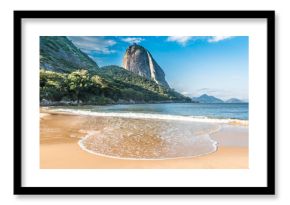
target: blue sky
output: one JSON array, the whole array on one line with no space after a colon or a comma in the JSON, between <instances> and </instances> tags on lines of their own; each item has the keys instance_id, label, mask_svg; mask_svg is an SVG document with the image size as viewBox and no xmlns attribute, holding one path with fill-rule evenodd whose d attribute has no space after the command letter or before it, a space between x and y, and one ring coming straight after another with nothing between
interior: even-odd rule
<instances>
[{"instance_id":1,"label":"blue sky","mask_svg":"<svg viewBox=\"0 0 290 205\"><path fill-rule=\"evenodd\" d=\"M165 77L170 87L190 97L204 94L213 95L222 99L237 98L248 100L248 36L103 36L70 36L69 39L78 47L96 61L99 66L112 65L117 65L122 66L122 59L128 46L136 43L146 48L165 72Z\"/></svg>"}]
</instances>

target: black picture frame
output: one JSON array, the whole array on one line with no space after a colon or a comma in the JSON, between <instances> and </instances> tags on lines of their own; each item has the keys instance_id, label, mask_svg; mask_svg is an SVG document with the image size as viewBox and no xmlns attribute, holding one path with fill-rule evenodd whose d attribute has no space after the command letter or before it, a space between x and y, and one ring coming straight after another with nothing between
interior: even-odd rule
<instances>
[{"instance_id":1,"label":"black picture frame","mask_svg":"<svg viewBox=\"0 0 290 205\"><path fill-rule=\"evenodd\" d=\"M59 195L106 195L110 194L119 195L208 195L275 195L275 11L14 11L14 195L46 195L50 194ZM134 18L138 19L145 18L213 18L225 19L229 18L234 19L267 19L267 186L265 187L26 187L22 186L22 151L21 147L22 141L22 120L22 85L22 69L21 64L22 56L21 52L22 44L21 40L22 36L22 19L29 18L45 19L50 18Z\"/></svg>"}]
</instances>

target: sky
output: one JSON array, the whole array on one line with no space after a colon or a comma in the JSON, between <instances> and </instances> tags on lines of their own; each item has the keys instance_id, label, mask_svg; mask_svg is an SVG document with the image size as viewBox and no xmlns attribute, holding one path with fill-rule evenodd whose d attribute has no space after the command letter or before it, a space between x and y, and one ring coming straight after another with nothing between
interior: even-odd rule
<instances>
[{"instance_id":1,"label":"sky","mask_svg":"<svg viewBox=\"0 0 290 205\"><path fill-rule=\"evenodd\" d=\"M225 100L231 98L237 98L248 101L248 36L69 36L68 38L78 47L84 52L88 54L99 66L114 65L122 66L122 60L127 47L135 43L139 44L147 49L165 73L165 77L171 88L189 97L196 97L205 94L211 95Z\"/></svg>"}]
</instances>

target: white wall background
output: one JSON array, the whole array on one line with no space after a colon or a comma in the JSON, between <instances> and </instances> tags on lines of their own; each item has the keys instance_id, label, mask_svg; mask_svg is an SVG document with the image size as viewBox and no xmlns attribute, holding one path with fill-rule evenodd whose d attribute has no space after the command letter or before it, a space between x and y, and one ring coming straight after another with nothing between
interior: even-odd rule
<instances>
[{"instance_id":1,"label":"white wall background","mask_svg":"<svg viewBox=\"0 0 290 205\"><path fill-rule=\"evenodd\" d=\"M290 164L289 160L290 150L290 140L288 124L288 116L290 113L290 106L288 106L290 99L289 93L290 83L290 68L288 47L290 46L288 38L290 37L290 29L289 25L290 15L288 1L284 0L277 1L266 0L262 1L246 0L235 1L229 0L205 0L201 1L185 0L180 0L176 1L172 0L148 0L144 1L132 0L107 0L103 1L89 0L71 0L67 1L53 0L44 1L30 0L21 1L12 0L8 1L1 1L0 6L0 23L1 27L0 44L0 106L1 110L0 119L0 137L1 141L0 146L0 204L56 204L68 205L81 204L124 204L128 205L133 204L202 204L221 204L225 205L230 204L261 204L265 205L272 204L289 204L290 200ZM276 172L276 196L142 196L71 196L14 196L13 193L13 10L81 10L87 10L174 10L276 10L276 100L277 103L276 108L276 150Z\"/></svg>"}]
</instances>

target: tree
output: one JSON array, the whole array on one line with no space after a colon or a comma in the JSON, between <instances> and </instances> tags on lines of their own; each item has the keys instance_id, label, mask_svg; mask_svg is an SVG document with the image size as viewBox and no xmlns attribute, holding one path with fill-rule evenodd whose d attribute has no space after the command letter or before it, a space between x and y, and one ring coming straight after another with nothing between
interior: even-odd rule
<instances>
[{"instance_id":1,"label":"tree","mask_svg":"<svg viewBox=\"0 0 290 205\"><path fill-rule=\"evenodd\" d=\"M90 85L90 78L87 70L83 69L79 70L77 70L69 74L67 79L68 83L69 89L73 94L75 99L77 100L77 104L79 104L81 97L85 95L86 90Z\"/></svg>"},{"instance_id":2,"label":"tree","mask_svg":"<svg viewBox=\"0 0 290 205\"><path fill-rule=\"evenodd\" d=\"M48 71L41 69L40 72L40 99L43 99L55 101L60 101L63 97L63 96L67 94L65 83L66 75L64 74L57 73L52 71Z\"/></svg>"}]
</instances>

